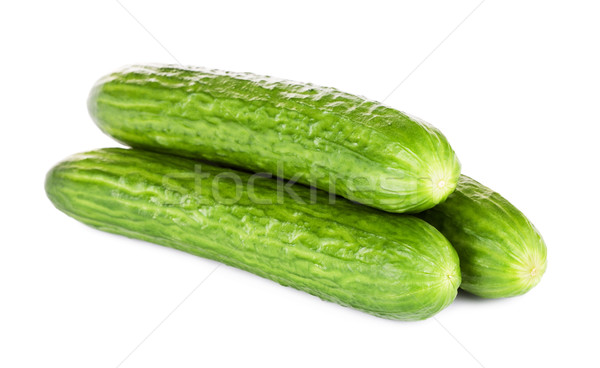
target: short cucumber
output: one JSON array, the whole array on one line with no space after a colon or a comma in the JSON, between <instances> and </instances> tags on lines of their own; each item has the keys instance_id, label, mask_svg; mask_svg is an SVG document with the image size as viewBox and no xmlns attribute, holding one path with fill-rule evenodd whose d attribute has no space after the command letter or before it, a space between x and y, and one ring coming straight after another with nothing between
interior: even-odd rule
<instances>
[{"instance_id":1,"label":"short cucumber","mask_svg":"<svg viewBox=\"0 0 600 368\"><path fill-rule=\"evenodd\" d=\"M461 288L478 296L489 298L509 297L523 294L538 284L546 269L547 248L541 235L529 220L516 208L499 194L466 176L461 175L455 192L451 194L445 202L418 215L433 225L448 238L459 254L462 276Z\"/></svg>"},{"instance_id":2,"label":"short cucumber","mask_svg":"<svg viewBox=\"0 0 600 368\"><path fill-rule=\"evenodd\" d=\"M430 317L454 301L461 278L457 254L450 244L434 227L413 216L386 213L299 185L289 187L288 183L215 166L179 157L143 151L119 149L103 149L73 156L54 167L47 175L46 186L47 195L57 208L78 220L101 230L149 241L222 262L339 304L352 307L380 317L403 320L417 320Z\"/></svg>"},{"instance_id":3,"label":"short cucumber","mask_svg":"<svg viewBox=\"0 0 600 368\"><path fill-rule=\"evenodd\" d=\"M88 102L89 111L99 128L117 140L133 147L202 159L259 172L267 172L326 190L367 205L392 212L418 212L432 207L443 200L454 190L460 171L459 161L445 137L431 125L382 104L330 88L298 83L260 75L164 65L142 65L128 67L102 78L92 90Z\"/></svg>"}]
</instances>

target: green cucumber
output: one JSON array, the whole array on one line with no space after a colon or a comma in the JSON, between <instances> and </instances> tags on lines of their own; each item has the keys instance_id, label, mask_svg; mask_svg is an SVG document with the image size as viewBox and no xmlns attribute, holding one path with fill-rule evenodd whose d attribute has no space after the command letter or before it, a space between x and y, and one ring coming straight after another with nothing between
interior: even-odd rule
<instances>
[{"instance_id":1,"label":"green cucumber","mask_svg":"<svg viewBox=\"0 0 600 368\"><path fill-rule=\"evenodd\" d=\"M380 317L403 320L420 320L434 315L453 301L461 278L457 254L450 244L434 227L413 216L387 213L332 196L319 190L259 176L217 167L185 158L132 149L103 149L73 156L54 167L47 175L46 190L48 197L59 210L84 223L105 231L152 242L218 261L315 295L323 299L355 308Z\"/></svg>"},{"instance_id":2,"label":"green cucumber","mask_svg":"<svg viewBox=\"0 0 600 368\"><path fill-rule=\"evenodd\" d=\"M438 229L451 243L459 254L462 277L461 288L476 295L487 298L509 297L524 294L539 283L546 269L547 248L541 235L531 222L516 208L499 194L466 176L461 175L456 189L445 202L418 215Z\"/></svg>"},{"instance_id":3,"label":"green cucumber","mask_svg":"<svg viewBox=\"0 0 600 368\"><path fill-rule=\"evenodd\" d=\"M460 173L460 164L448 141L437 129L422 121L376 102L330 88L298 83L259 75L173 66L144 65L128 67L102 78L91 91L88 103L90 114L100 129L117 140L133 147L201 159L260 172L267 172L338 194L354 201L391 212L417 212L430 208L444 200L454 189Z\"/></svg>"}]
</instances>

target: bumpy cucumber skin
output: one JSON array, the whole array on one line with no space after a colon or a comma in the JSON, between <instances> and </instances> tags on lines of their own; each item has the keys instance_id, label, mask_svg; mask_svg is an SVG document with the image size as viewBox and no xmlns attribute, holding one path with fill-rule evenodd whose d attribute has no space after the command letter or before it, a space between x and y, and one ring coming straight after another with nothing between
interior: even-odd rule
<instances>
[{"instance_id":1,"label":"bumpy cucumber skin","mask_svg":"<svg viewBox=\"0 0 600 368\"><path fill-rule=\"evenodd\" d=\"M441 132L425 122L379 103L330 88L292 82L254 74L160 65L129 66L101 79L91 91L88 101L90 114L100 129L117 140L130 146L206 160L259 172L267 172L326 190L367 205L392 212L418 212L432 207L446 198L454 189L460 173L460 164L453 150Z\"/></svg>"},{"instance_id":2,"label":"bumpy cucumber skin","mask_svg":"<svg viewBox=\"0 0 600 368\"><path fill-rule=\"evenodd\" d=\"M253 191L247 190L250 174L228 170L184 158L132 149L103 149L73 156L55 166L46 177L46 193L56 207L75 219L101 230L148 241L219 261L345 306L349 306L380 317L401 320L418 320L428 318L443 309L454 300L460 280L459 260L455 251L447 240L429 224L412 216L386 213L339 198L331 205L327 193L297 185L291 187L301 202L278 190L278 181L267 178L254 179ZM237 190L234 179L226 171L239 178Z\"/></svg>"},{"instance_id":3,"label":"bumpy cucumber skin","mask_svg":"<svg viewBox=\"0 0 600 368\"><path fill-rule=\"evenodd\" d=\"M487 298L498 298L522 295L538 284L546 269L547 261L547 250L544 240L538 231L525 215L499 194L466 176L461 175L456 189L445 202L417 216L434 226L447 237L459 254L462 277L461 288L476 295Z\"/></svg>"}]
</instances>

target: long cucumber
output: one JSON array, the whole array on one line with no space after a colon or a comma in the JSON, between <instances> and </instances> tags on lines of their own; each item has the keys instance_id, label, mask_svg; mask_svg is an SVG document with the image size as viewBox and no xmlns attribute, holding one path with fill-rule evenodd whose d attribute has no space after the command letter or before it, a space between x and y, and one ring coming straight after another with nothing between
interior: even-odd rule
<instances>
[{"instance_id":1,"label":"long cucumber","mask_svg":"<svg viewBox=\"0 0 600 368\"><path fill-rule=\"evenodd\" d=\"M352 307L380 317L403 320L417 320L430 317L454 301L461 279L457 254L450 244L434 227L413 216L387 213L298 185L282 187L281 181L219 167L184 158L132 149L102 149L72 156L54 167L46 177L46 193L56 207L75 219L104 231L144 240L222 262L342 305Z\"/></svg>"},{"instance_id":2,"label":"long cucumber","mask_svg":"<svg viewBox=\"0 0 600 368\"><path fill-rule=\"evenodd\" d=\"M88 102L90 114L101 130L121 142L133 147L197 158L260 172L266 172L320 188L373 207L392 212L419 212L442 202L455 188L460 172L459 161L445 137L434 127L416 118L376 102L331 88L299 83L253 74L163 65L141 65L127 67L101 79L91 91Z\"/></svg>"}]
</instances>

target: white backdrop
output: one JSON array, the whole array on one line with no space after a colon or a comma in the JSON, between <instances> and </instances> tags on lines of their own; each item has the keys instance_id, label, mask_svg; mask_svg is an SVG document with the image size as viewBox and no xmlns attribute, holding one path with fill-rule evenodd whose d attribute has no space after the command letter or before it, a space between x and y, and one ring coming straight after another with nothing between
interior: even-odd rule
<instances>
[{"instance_id":1,"label":"white backdrop","mask_svg":"<svg viewBox=\"0 0 600 368\"><path fill-rule=\"evenodd\" d=\"M59 1L3 2L0 6L1 191L2 197L0 255L0 367L251 367L320 366L487 367L598 366L598 306L600 243L598 239L600 98L600 9L598 1L439 0L387 2L244 2L140 1ZM88 228L54 209L42 190L45 173L54 163L75 152L118 145L96 128L86 112L86 95L97 78L123 65L138 62L168 62L252 72L324 85L373 98L431 122L446 134L463 164L463 172L498 191L528 215L543 234L548 246L548 270L541 283L527 295L505 300L484 300L463 295L433 319L412 323L388 321L350 310L224 265L162 247L107 234Z\"/></svg>"}]
</instances>

